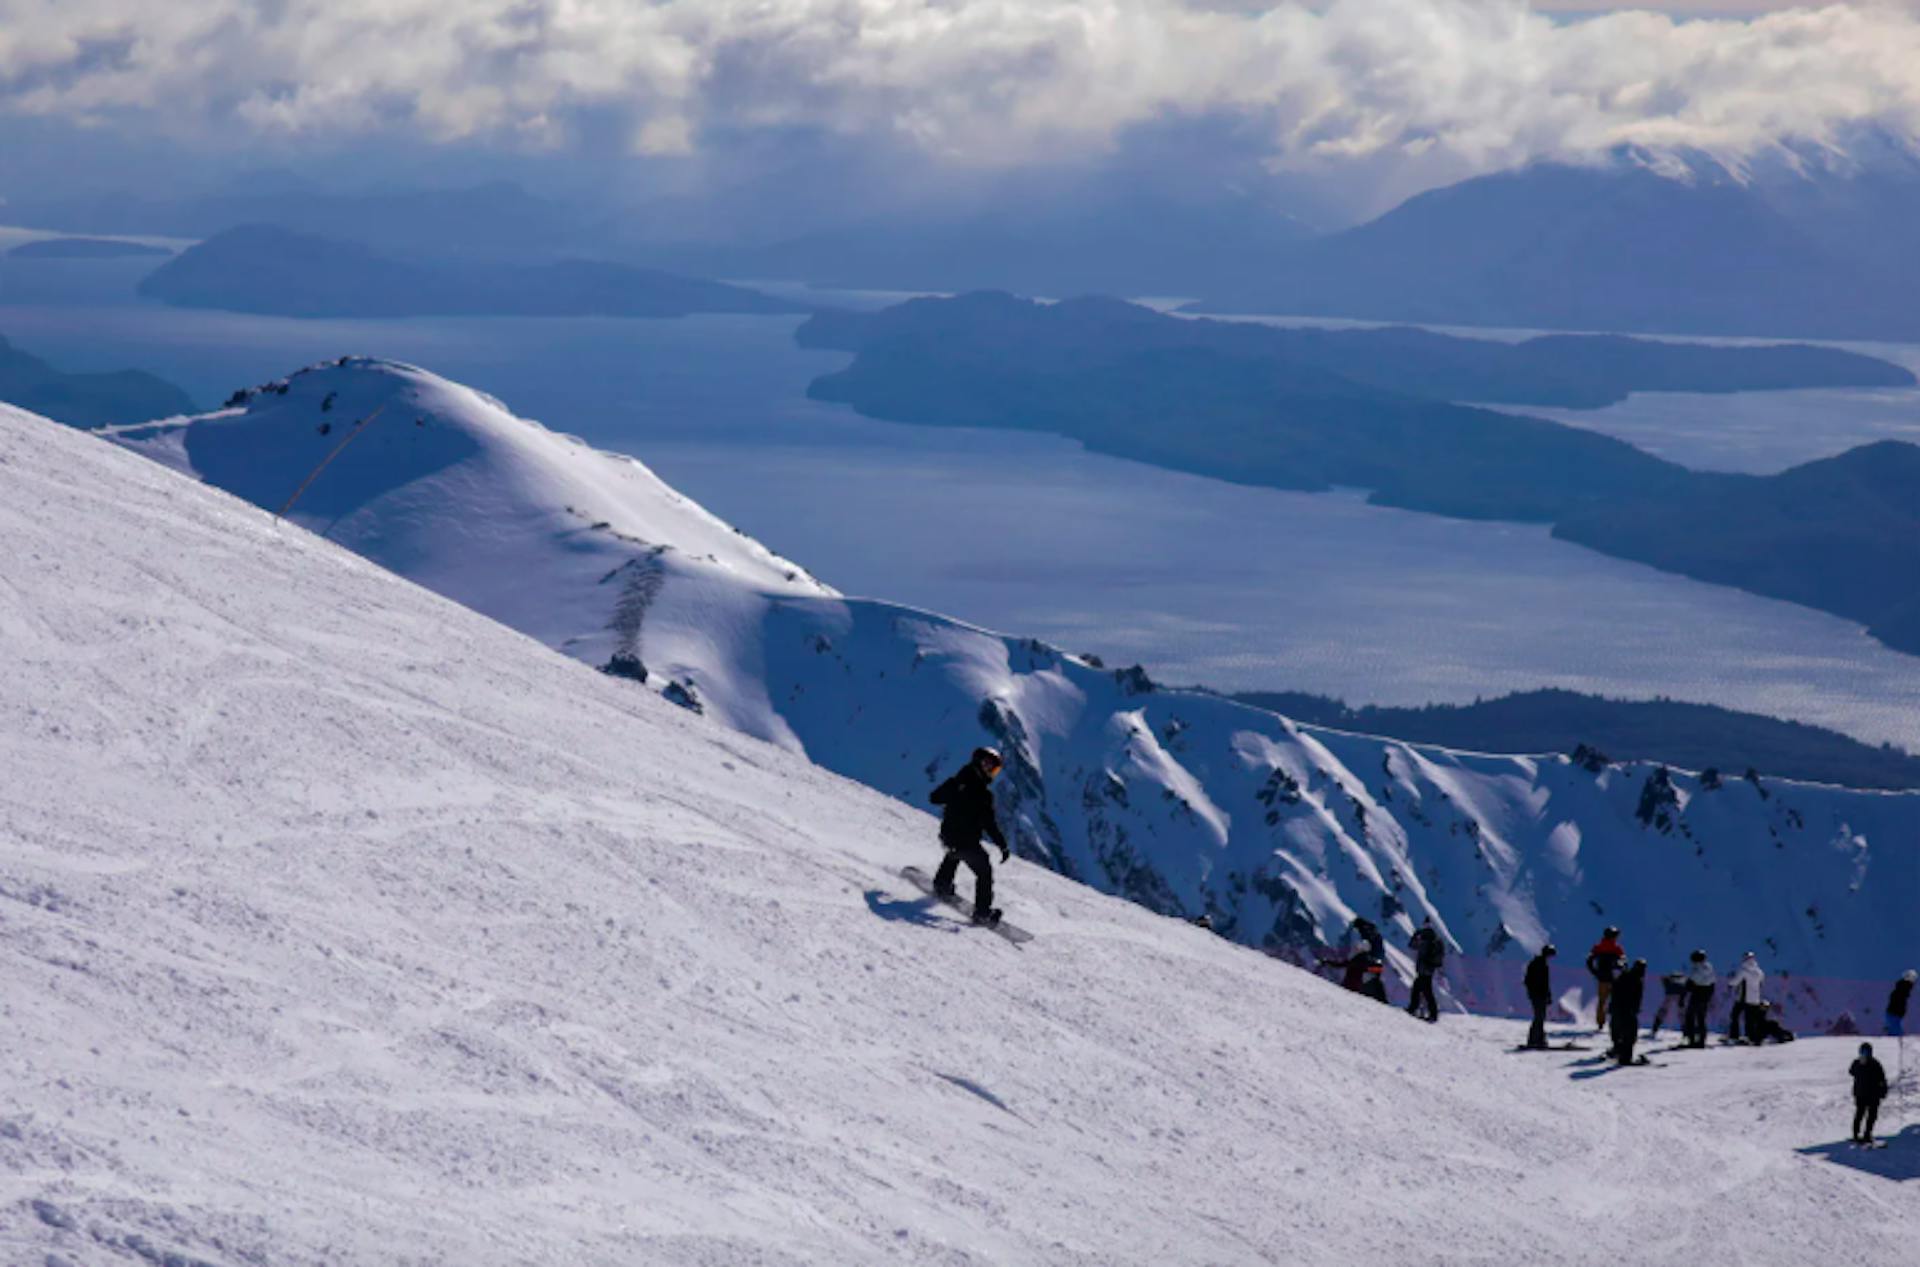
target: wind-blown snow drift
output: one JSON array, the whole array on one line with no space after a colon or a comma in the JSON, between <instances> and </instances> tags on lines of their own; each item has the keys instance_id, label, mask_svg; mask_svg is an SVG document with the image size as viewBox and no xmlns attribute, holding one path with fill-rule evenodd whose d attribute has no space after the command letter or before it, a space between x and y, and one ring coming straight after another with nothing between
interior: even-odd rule
<instances>
[{"instance_id":1,"label":"wind-blown snow drift","mask_svg":"<svg viewBox=\"0 0 1920 1267\"><path fill-rule=\"evenodd\" d=\"M891 604L843 598L679 497L632 459L609 456L513 416L495 402L409 366L356 359L306 370L217 415L121 430L119 440L263 505L277 508L354 427L364 429L309 485L292 517L390 568L595 665L627 653L645 662L651 685L721 721L914 804L978 742L999 743L1011 761L999 795L1022 854L1165 913L1211 914L1220 930L1247 943L1300 954L1340 938L1355 912L1379 919L1399 944L1430 914L1468 959L1451 972L1457 994L1488 1007L1517 994L1518 960L1551 936L1578 953L1607 921L1626 928L1628 949L1668 971L1698 944L1728 966L1748 947L1795 976L1791 1021L1822 1028L1842 1010L1875 1017L1887 981L1908 964L1895 936L1920 885L1920 795L1858 792L1731 775L1719 781L1650 766L1456 753L1310 728L1205 694L1157 690L1139 670L1111 672L1084 658Z\"/></svg>"},{"instance_id":2,"label":"wind-blown snow drift","mask_svg":"<svg viewBox=\"0 0 1920 1267\"><path fill-rule=\"evenodd\" d=\"M1428 1028L1221 939L1026 866L1011 877L1038 943L1021 952L906 898L893 868L926 857L929 818L574 663L251 507L69 430L0 406L0 890L0 979L8 1040L0 1052L0 1244L7 1262L778 1264L821 1263L1267 1264L1378 1261L1894 1262L1912 1240L1912 1195L1867 1175L1632 1106L1447 1027Z\"/></svg>"}]
</instances>

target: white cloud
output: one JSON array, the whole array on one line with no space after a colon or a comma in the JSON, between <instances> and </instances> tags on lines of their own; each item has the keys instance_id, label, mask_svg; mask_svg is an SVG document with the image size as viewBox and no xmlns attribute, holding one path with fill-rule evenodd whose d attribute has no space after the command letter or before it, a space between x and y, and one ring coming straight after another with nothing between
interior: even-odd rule
<instances>
[{"instance_id":1,"label":"white cloud","mask_svg":"<svg viewBox=\"0 0 1920 1267\"><path fill-rule=\"evenodd\" d=\"M1178 115L1234 114L1270 132L1277 161L1296 165L1405 151L1487 168L1542 154L1581 155L1633 140L1739 152L1782 134L1820 141L1863 122L1920 132L1920 11L1883 0L1720 20L1626 11L1567 23L1517 0L1358 0L1260 5L1140 0L192 0L0 0L0 111L203 135L239 128L265 134L332 136L400 131L438 140L476 137L564 147L583 117L621 119L638 154L697 150L703 129L800 125L857 135L892 135L954 160L987 163L1102 149L1137 123Z\"/></svg>"}]
</instances>

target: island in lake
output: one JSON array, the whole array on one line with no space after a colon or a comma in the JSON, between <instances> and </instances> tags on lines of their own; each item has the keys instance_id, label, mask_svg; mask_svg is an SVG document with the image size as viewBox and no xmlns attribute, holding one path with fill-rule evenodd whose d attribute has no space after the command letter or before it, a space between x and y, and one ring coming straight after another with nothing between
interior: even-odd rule
<instances>
[{"instance_id":1,"label":"island in lake","mask_svg":"<svg viewBox=\"0 0 1920 1267\"><path fill-rule=\"evenodd\" d=\"M1848 351L1811 346L1727 347L1602 336L1555 336L1512 345L1411 330L1282 329L1248 323L1182 319L1107 298L1040 304L997 292L920 300L874 313L822 313L799 327L800 343L855 353L847 368L815 380L808 394L897 422L1047 431L1075 439L1095 451L1240 483L1317 492L1340 486L1366 488L1375 503L1458 517L1548 523L1556 535L1609 554L1848 617L1897 650L1920 651L1920 447L1886 441L1766 477L1693 471L1596 432L1457 403L1459 399L1595 407L1640 390L1721 392L1816 387L1913 387L1916 379L1902 367Z\"/></svg>"},{"instance_id":2,"label":"island in lake","mask_svg":"<svg viewBox=\"0 0 1920 1267\"><path fill-rule=\"evenodd\" d=\"M404 259L354 243L263 225L229 229L183 252L140 281L140 293L173 305L298 317L561 316L675 317L699 313L783 314L808 312L811 308L738 286L611 262L578 260L525 264Z\"/></svg>"},{"instance_id":3,"label":"island in lake","mask_svg":"<svg viewBox=\"0 0 1920 1267\"><path fill-rule=\"evenodd\" d=\"M7 252L9 257L27 259L71 259L88 260L170 256L175 253L169 248L120 239L84 237L59 237L33 240L16 246Z\"/></svg>"}]
</instances>

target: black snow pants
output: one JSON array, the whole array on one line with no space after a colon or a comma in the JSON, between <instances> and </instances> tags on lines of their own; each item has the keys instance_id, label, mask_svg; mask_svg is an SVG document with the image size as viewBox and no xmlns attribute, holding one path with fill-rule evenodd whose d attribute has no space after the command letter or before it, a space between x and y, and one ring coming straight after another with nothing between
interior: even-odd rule
<instances>
[{"instance_id":1,"label":"black snow pants","mask_svg":"<svg viewBox=\"0 0 1920 1267\"><path fill-rule=\"evenodd\" d=\"M1613 1046L1613 1053L1618 1063L1625 1065L1632 1064L1634 1060L1634 1047L1637 1040L1639 1026L1637 1017L1627 1018L1617 1013L1611 1018L1611 1027Z\"/></svg>"},{"instance_id":2,"label":"black snow pants","mask_svg":"<svg viewBox=\"0 0 1920 1267\"><path fill-rule=\"evenodd\" d=\"M1870 1139L1876 1123L1879 1101L1856 1100L1856 1107L1853 1122L1853 1140L1863 1142Z\"/></svg>"},{"instance_id":3,"label":"black snow pants","mask_svg":"<svg viewBox=\"0 0 1920 1267\"><path fill-rule=\"evenodd\" d=\"M971 870L975 878L975 911L986 911L992 909L993 889L992 865L986 848L979 841L971 844L945 845L946 853L936 873L935 887L944 891L953 889L959 865L963 863Z\"/></svg>"},{"instance_id":4,"label":"black snow pants","mask_svg":"<svg viewBox=\"0 0 1920 1267\"><path fill-rule=\"evenodd\" d=\"M1690 985L1687 992L1686 1008L1682 1024L1683 1038L1689 1046L1705 1047L1707 1032L1707 1015L1713 993L1712 986Z\"/></svg>"},{"instance_id":5,"label":"black snow pants","mask_svg":"<svg viewBox=\"0 0 1920 1267\"><path fill-rule=\"evenodd\" d=\"M1530 999L1532 1010L1532 1021L1527 1040L1527 1046L1535 1048L1547 1047L1545 1028L1547 1014L1550 1004L1550 999L1546 997L1535 997Z\"/></svg>"},{"instance_id":6,"label":"black snow pants","mask_svg":"<svg viewBox=\"0 0 1920 1267\"><path fill-rule=\"evenodd\" d=\"M1407 1011L1411 1014L1430 1021L1437 1021L1439 1011L1433 985L1433 974L1429 972L1421 972L1416 974Z\"/></svg>"}]
</instances>

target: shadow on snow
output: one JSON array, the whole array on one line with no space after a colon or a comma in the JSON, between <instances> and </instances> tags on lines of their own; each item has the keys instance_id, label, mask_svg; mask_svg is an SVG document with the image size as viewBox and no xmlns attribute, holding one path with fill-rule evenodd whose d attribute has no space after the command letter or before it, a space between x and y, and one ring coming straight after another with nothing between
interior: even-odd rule
<instances>
[{"instance_id":1,"label":"shadow on snow","mask_svg":"<svg viewBox=\"0 0 1920 1267\"><path fill-rule=\"evenodd\" d=\"M881 919L951 932L959 932L959 927L950 920L942 917L936 912L937 901L930 897L903 900L892 898L881 889L869 889L863 894L870 912Z\"/></svg>"},{"instance_id":2,"label":"shadow on snow","mask_svg":"<svg viewBox=\"0 0 1920 1267\"><path fill-rule=\"evenodd\" d=\"M1847 1141L1838 1141L1808 1146L1797 1150L1801 1154L1819 1158L1895 1181L1920 1180L1920 1125L1909 1125L1886 1141L1886 1148L1862 1149Z\"/></svg>"}]
</instances>

